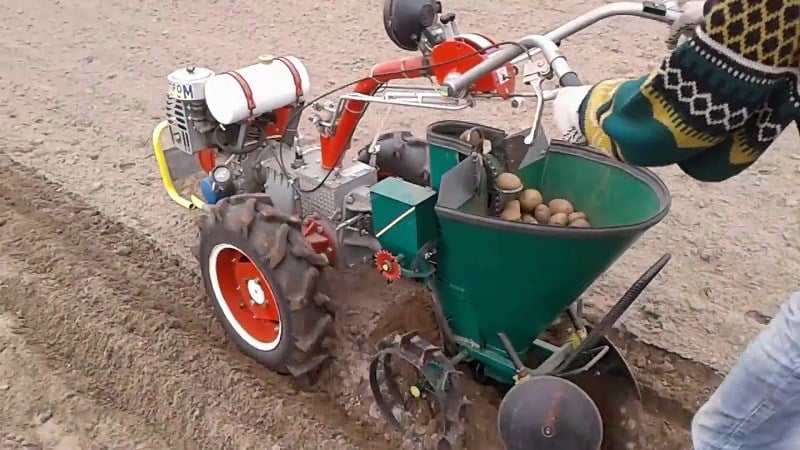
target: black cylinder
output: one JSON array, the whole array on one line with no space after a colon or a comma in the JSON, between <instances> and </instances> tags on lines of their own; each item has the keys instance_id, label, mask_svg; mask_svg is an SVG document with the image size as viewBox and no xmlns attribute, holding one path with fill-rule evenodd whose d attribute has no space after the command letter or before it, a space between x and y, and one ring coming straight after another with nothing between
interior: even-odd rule
<instances>
[{"instance_id":1,"label":"black cylinder","mask_svg":"<svg viewBox=\"0 0 800 450\"><path fill-rule=\"evenodd\" d=\"M400 178L411 183L423 186L430 186L430 174L427 168L427 142L415 137L409 131L396 131L381 135L376 142L378 150L375 156L375 165L379 170ZM358 160L364 163L370 163L369 145L358 152Z\"/></svg>"}]
</instances>

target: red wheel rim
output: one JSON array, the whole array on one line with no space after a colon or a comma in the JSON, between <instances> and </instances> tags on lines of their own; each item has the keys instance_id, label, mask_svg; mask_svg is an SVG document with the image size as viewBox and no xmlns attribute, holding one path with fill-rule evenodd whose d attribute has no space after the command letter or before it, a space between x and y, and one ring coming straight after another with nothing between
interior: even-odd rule
<instances>
[{"instance_id":1,"label":"red wheel rim","mask_svg":"<svg viewBox=\"0 0 800 450\"><path fill-rule=\"evenodd\" d=\"M280 313L273 290L257 266L240 250L228 244L218 244L211 252L209 264L210 279L216 299L226 318L238 335L250 345L262 351L268 351L276 348L281 338Z\"/></svg>"}]
</instances>

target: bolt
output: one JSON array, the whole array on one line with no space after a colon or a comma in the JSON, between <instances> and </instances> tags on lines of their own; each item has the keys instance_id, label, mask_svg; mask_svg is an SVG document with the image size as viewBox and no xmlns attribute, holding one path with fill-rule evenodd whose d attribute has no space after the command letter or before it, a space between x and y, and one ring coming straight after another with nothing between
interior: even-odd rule
<instances>
[{"instance_id":1,"label":"bolt","mask_svg":"<svg viewBox=\"0 0 800 450\"><path fill-rule=\"evenodd\" d=\"M327 247L325 251L327 253L332 253L333 251L334 250L330 247Z\"/></svg>"},{"instance_id":2,"label":"bolt","mask_svg":"<svg viewBox=\"0 0 800 450\"><path fill-rule=\"evenodd\" d=\"M346 198L346 203L350 204L354 203L355 199L354 199L353 195L348 195Z\"/></svg>"},{"instance_id":3,"label":"bolt","mask_svg":"<svg viewBox=\"0 0 800 450\"><path fill-rule=\"evenodd\" d=\"M323 227L318 225L316 228L316 232L319 233L323 233L324 230Z\"/></svg>"},{"instance_id":4,"label":"bolt","mask_svg":"<svg viewBox=\"0 0 800 450\"><path fill-rule=\"evenodd\" d=\"M244 309L245 307L245 303L240 303L239 305L240 309Z\"/></svg>"}]
</instances>

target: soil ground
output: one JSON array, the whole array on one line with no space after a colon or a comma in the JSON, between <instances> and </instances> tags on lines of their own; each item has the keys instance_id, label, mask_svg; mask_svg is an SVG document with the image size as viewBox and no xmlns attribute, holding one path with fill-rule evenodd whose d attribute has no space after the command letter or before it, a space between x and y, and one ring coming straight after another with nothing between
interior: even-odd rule
<instances>
[{"instance_id":1,"label":"soil ground","mask_svg":"<svg viewBox=\"0 0 800 450\"><path fill-rule=\"evenodd\" d=\"M402 55L382 33L380 1L318 1L289 6L276 2L213 1L171 2L112 0L4 0L0 6L0 129L3 133L0 196L0 433L2 448L397 448L398 442L379 420L366 391L366 369L373 330L417 327L424 314L388 321L387 310L411 311L416 294L408 283L387 287L368 268L332 275L334 300L347 312L336 324L341 343L316 392L304 392L242 357L228 345L205 299L188 248L195 236L191 215L172 204L162 190L149 144L152 126L163 118L167 73L186 64L204 65L218 71L251 64L260 53L293 54L307 63L317 93L362 76L373 62ZM713 185L693 182L673 168L657 169L673 192L673 209L665 221L650 231L586 294L590 313L597 317L664 251L674 257L614 333L645 387L643 438L672 449L689 448L686 426L693 410L710 393L741 351L800 281L792 263L800 256L800 193L793 182L800 170L797 131L791 128L751 170L727 182ZM632 19L613 19L564 42L562 47L584 80L641 75L665 55L663 26ZM452 0L444 6L457 13L462 30L485 32L501 41L547 30L603 2L597 1L510 1L489 9L484 1ZM515 130L529 125L531 107L515 110L497 103L454 116ZM423 133L427 124L444 116L395 109L387 127ZM492 449L493 413L490 402L473 416L477 443ZM356 147L372 137L384 111L375 107L358 131ZM655 448L636 441L632 448Z\"/></svg>"}]
</instances>

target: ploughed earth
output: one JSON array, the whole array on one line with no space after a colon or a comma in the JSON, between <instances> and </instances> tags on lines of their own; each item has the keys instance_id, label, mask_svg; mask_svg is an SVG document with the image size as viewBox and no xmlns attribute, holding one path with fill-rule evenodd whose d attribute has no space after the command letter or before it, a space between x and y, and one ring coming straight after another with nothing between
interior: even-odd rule
<instances>
[{"instance_id":1,"label":"ploughed earth","mask_svg":"<svg viewBox=\"0 0 800 450\"><path fill-rule=\"evenodd\" d=\"M58 186L2 156L3 177L0 181L0 418L2 448L214 448L398 448L403 443L379 417L366 382L366 365L378 339L394 331L418 330L422 336L435 341L438 336L426 293L409 284L399 283L387 287L376 274L362 272L328 274L329 281L339 281L332 297L340 302L335 357L310 389L296 386L289 378L278 376L245 358L229 345L213 315L191 262L163 253L138 232L110 220ZM719 380L704 368L617 334L615 338L643 383L643 402L620 404L607 440L620 449L689 449L687 427L693 408ZM502 394L495 388L465 380L468 399L466 427L469 449L501 449L496 432L496 412ZM624 385L611 383L600 389L612 400L624 391Z\"/></svg>"}]
</instances>

